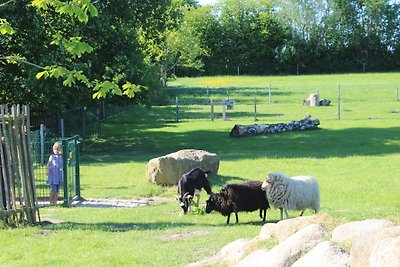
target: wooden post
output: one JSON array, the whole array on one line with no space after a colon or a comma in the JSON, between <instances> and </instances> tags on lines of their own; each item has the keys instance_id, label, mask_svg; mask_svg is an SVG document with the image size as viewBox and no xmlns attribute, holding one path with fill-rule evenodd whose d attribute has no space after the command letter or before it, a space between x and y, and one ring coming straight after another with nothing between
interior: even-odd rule
<instances>
[{"instance_id":1,"label":"wooden post","mask_svg":"<svg viewBox=\"0 0 400 267\"><path fill-rule=\"evenodd\" d=\"M211 121L214 121L214 104L212 98L210 103L211 105Z\"/></svg>"},{"instance_id":2,"label":"wooden post","mask_svg":"<svg viewBox=\"0 0 400 267\"><path fill-rule=\"evenodd\" d=\"M24 110L26 118L26 140L27 152L28 168L30 176L30 186L32 190L32 211L34 218L34 222L32 223L36 223L36 211L39 220L40 222L40 216L37 199L36 189L35 185L35 181L33 165L33 161L31 147L30 141L32 140L30 134L30 110L29 106L25 105Z\"/></svg>"},{"instance_id":3,"label":"wooden post","mask_svg":"<svg viewBox=\"0 0 400 267\"><path fill-rule=\"evenodd\" d=\"M1 214L1 219L7 224L12 224L25 223L26 219L30 225L36 224L37 218L40 219L38 206L36 200L36 193L34 183L34 174L32 157L30 149L30 127L29 106L13 105L10 113L8 107L0 106L1 117L0 144L0 158L1 163L0 170L0 184Z\"/></svg>"},{"instance_id":4,"label":"wooden post","mask_svg":"<svg viewBox=\"0 0 400 267\"><path fill-rule=\"evenodd\" d=\"M10 188L8 181L9 181L8 174L6 171L6 165L7 165L6 161L7 157L4 157L6 150L6 146L3 145L3 137L0 130L0 154L1 160L0 179L0 212L1 218L4 222L9 223L11 222L11 219L8 213L6 212L10 211L10 192L9 188ZM2 111L2 122L4 117L3 114L3 109ZM8 138L4 138L4 143L5 141Z\"/></svg>"},{"instance_id":5,"label":"wooden post","mask_svg":"<svg viewBox=\"0 0 400 267\"><path fill-rule=\"evenodd\" d=\"M179 122L179 99L180 98L176 97L176 122Z\"/></svg>"},{"instance_id":6,"label":"wooden post","mask_svg":"<svg viewBox=\"0 0 400 267\"><path fill-rule=\"evenodd\" d=\"M82 128L82 147L85 147L86 139L86 118L85 120L86 114L86 106L80 109L81 111L81 120L82 126L81 124Z\"/></svg>"},{"instance_id":7,"label":"wooden post","mask_svg":"<svg viewBox=\"0 0 400 267\"><path fill-rule=\"evenodd\" d=\"M258 121L257 116L257 102L256 95L254 95L254 115L255 121Z\"/></svg>"},{"instance_id":8,"label":"wooden post","mask_svg":"<svg viewBox=\"0 0 400 267\"><path fill-rule=\"evenodd\" d=\"M271 96L272 98L271 91L271 84L269 84L269 102L271 105Z\"/></svg>"},{"instance_id":9,"label":"wooden post","mask_svg":"<svg viewBox=\"0 0 400 267\"><path fill-rule=\"evenodd\" d=\"M22 187L23 195L23 203L24 203L26 207L31 207L31 201L27 183L27 177L26 168L23 166L27 163L24 160L23 155L24 153L22 141L22 128L20 118L20 107L18 104L17 107L13 105L13 110L12 110L15 128L17 132L16 133L16 137L17 153L20 165L20 179ZM26 215L28 221L30 224L33 220L33 219L30 212L25 212L27 213L22 215Z\"/></svg>"},{"instance_id":10,"label":"wooden post","mask_svg":"<svg viewBox=\"0 0 400 267\"><path fill-rule=\"evenodd\" d=\"M106 112L105 103L106 102L102 101L102 120L103 122L106 118Z\"/></svg>"},{"instance_id":11,"label":"wooden post","mask_svg":"<svg viewBox=\"0 0 400 267\"><path fill-rule=\"evenodd\" d=\"M7 173L11 188L13 188L10 191L12 206L10 211L12 215L9 219L13 222L17 222L17 200L22 203L19 179L19 171L17 167L17 163L15 159L17 158L16 149L14 140L14 136L15 130L12 124L12 118L8 113L7 115L4 113L8 112L8 108L6 105L5 108L1 107L1 113L2 117L1 119L3 131L4 142L6 153L7 161L6 166L7 164ZM17 185L18 186L14 187L14 180L17 181ZM6 124L6 115L9 123ZM13 191L14 188L16 188L17 192Z\"/></svg>"},{"instance_id":12,"label":"wooden post","mask_svg":"<svg viewBox=\"0 0 400 267\"><path fill-rule=\"evenodd\" d=\"M338 117L339 121L341 117L340 111L341 99L341 92L340 81L338 84Z\"/></svg>"},{"instance_id":13,"label":"wooden post","mask_svg":"<svg viewBox=\"0 0 400 267\"><path fill-rule=\"evenodd\" d=\"M97 139L100 135L100 130L101 126L100 119L100 110L99 107L96 111L96 137Z\"/></svg>"},{"instance_id":14,"label":"wooden post","mask_svg":"<svg viewBox=\"0 0 400 267\"><path fill-rule=\"evenodd\" d=\"M26 106L21 106L21 129L22 145L23 153L22 157L23 159L26 176L26 185L29 199L28 204L29 205L26 211L28 214L28 220L29 224L34 224L36 221L36 198L35 194L33 170L31 163L32 162L31 157L30 144L29 146L30 138L29 140L30 135L29 133L30 131L28 121L28 110Z\"/></svg>"},{"instance_id":15,"label":"wooden post","mask_svg":"<svg viewBox=\"0 0 400 267\"><path fill-rule=\"evenodd\" d=\"M223 105L222 108L222 116L224 121L226 121L226 105Z\"/></svg>"}]
</instances>

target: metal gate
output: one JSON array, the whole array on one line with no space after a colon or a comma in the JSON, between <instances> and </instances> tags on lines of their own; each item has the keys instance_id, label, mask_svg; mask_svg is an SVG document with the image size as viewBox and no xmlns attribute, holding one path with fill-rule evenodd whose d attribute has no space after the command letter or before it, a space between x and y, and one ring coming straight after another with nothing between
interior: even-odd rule
<instances>
[{"instance_id":1,"label":"metal gate","mask_svg":"<svg viewBox=\"0 0 400 267\"><path fill-rule=\"evenodd\" d=\"M61 139L63 156L63 168L63 187L60 191L58 202L58 204L61 200L64 206L69 206L75 200L80 199L80 182L79 159L79 136ZM50 138L41 138L37 137L32 143L32 153L35 177L35 186L37 198L40 206L47 206L49 203L49 186L47 183L47 161L52 151L52 146L58 139Z\"/></svg>"},{"instance_id":2,"label":"metal gate","mask_svg":"<svg viewBox=\"0 0 400 267\"><path fill-rule=\"evenodd\" d=\"M69 206L72 202L80 198L80 183L79 160L79 140L78 135L70 138L62 139L63 151L63 158L68 160L63 160L63 173L64 191L63 202L65 206Z\"/></svg>"}]
</instances>

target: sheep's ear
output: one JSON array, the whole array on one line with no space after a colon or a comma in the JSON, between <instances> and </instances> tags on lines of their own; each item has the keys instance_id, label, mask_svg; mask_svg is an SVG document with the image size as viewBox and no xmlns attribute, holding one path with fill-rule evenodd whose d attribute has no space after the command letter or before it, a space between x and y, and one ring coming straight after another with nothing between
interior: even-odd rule
<instances>
[{"instance_id":1,"label":"sheep's ear","mask_svg":"<svg viewBox=\"0 0 400 267\"><path fill-rule=\"evenodd\" d=\"M266 178L265 181L265 182L270 184L274 182L275 181L275 177L273 173L269 173Z\"/></svg>"}]
</instances>

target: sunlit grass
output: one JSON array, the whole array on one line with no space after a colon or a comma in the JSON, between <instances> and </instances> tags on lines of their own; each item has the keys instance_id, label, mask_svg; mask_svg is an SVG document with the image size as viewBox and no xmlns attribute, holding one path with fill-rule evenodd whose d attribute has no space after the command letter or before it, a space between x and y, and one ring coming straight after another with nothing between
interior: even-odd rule
<instances>
[{"instance_id":1,"label":"sunlit grass","mask_svg":"<svg viewBox=\"0 0 400 267\"><path fill-rule=\"evenodd\" d=\"M52 220L57 223L17 229L1 229L0 260L4 266L180 266L212 255L226 244L239 238L253 238L258 234L263 224L256 213L239 213L239 225L226 225L226 218L217 213L180 215L180 208L174 198L177 193L176 186L159 186L149 182L145 173L147 162L152 158L187 148L202 149L219 154L220 160L219 173L209 176L215 192L227 183L238 182L248 179L262 180L270 171L281 171L289 175L310 174L318 179L321 191L321 217L330 229L340 222L370 218L386 218L400 224L400 201L398 190L400 186L400 114L392 111L400 110L400 103L395 98L395 90L400 77L398 73L383 74L361 74L304 76L244 77L228 76L179 79L169 84L180 90L195 90L200 94L211 88L222 87L219 98L225 97L227 88L236 102L235 109L228 112L229 121L222 121L220 117L212 121L204 116L197 119L182 119L178 124L169 117L175 109L167 107L140 108L107 121L102 125L100 137L95 144L84 149L81 156L81 191L83 198L104 198L137 199L151 197L163 197L167 202L153 203L149 206L134 209L76 208L49 207L40 210L42 221ZM321 124L318 130L239 138L230 138L228 134L235 124L271 123L286 122L299 119L308 113L320 120ZM332 105L327 107L308 107L300 105L303 98L318 90L323 98L332 99ZM336 100L339 81L341 85L343 99L339 121ZM267 212L267 222L276 222L279 218L279 210L272 209ZM254 95L255 91L264 93L257 96L258 122L254 122ZM195 106L191 112L209 114L209 106ZM272 103L268 103L268 89L271 82L273 92ZM257 244L257 248L272 246L269 242ZM207 198L206 192L201 193L201 206ZM289 215L296 217L299 213L292 211ZM312 211L306 211L306 215L312 215Z\"/></svg>"}]
</instances>

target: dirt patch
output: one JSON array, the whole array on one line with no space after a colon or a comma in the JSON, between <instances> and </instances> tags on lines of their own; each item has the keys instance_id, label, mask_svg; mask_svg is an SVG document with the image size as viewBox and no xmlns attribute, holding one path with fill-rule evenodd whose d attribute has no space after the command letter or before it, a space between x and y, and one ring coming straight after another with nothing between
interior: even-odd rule
<instances>
[{"instance_id":1,"label":"dirt patch","mask_svg":"<svg viewBox=\"0 0 400 267\"><path fill-rule=\"evenodd\" d=\"M160 236L160 240L161 239L165 241L168 241L181 239L190 237L195 236L205 235L209 233L209 231L203 230L197 230L193 231L188 231L171 234L168 234Z\"/></svg>"},{"instance_id":2,"label":"dirt patch","mask_svg":"<svg viewBox=\"0 0 400 267\"><path fill-rule=\"evenodd\" d=\"M40 236L46 237L47 236L52 236L56 235L56 232L52 231L42 231L35 233L35 235Z\"/></svg>"},{"instance_id":3,"label":"dirt patch","mask_svg":"<svg viewBox=\"0 0 400 267\"><path fill-rule=\"evenodd\" d=\"M156 197L153 197L149 198L136 200L116 199L100 199L88 198L84 200L80 200L72 203L71 205L74 207L79 207L102 208L135 208L149 205L153 203L161 203L166 202L171 200L167 198Z\"/></svg>"}]
</instances>

